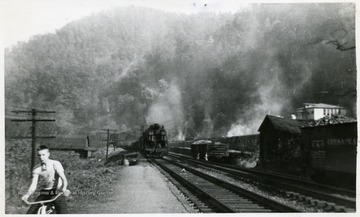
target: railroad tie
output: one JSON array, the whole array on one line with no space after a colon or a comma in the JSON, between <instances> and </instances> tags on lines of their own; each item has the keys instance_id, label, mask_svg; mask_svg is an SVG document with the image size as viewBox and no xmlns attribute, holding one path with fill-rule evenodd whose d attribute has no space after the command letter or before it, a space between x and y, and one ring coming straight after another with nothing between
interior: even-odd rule
<instances>
[{"instance_id":1,"label":"railroad tie","mask_svg":"<svg viewBox=\"0 0 360 217\"><path fill-rule=\"evenodd\" d=\"M305 200L307 204L312 204L313 199L314 201L313 197L305 197Z\"/></svg>"},{"instance_id":2,"label":"railroad tie","mask_svg":"<svg viewBox=\"0 0 360 217\"><path fill-rule=\"evenodd\" d=\"M298 195L298 200L301 201L306 201L306 199L307 197L303 195Z\"/></svg>"},{"instance_id":3,"label":"railroad tie","mask_svg":"<svg viewBox=\"0 0 360 217\"><path fill-rule=\"evenodd\" d=\"M242 209L238 210L238 209L235 211L242 213L249 213L258 212L265 213L263 212L269 213L267 212L272 212L272 210L270 209Z\"/></svg>"},{"instance_id":4,"label":"railroad tie","mask_svg":"<svg viewBox=\"0 0 360 217\"><path fill-rule=\"evenodd\" d=\"M264 207L257 204L235 204L237 205L233 205L231 206L237 209L240 208L261 208L263 209Z\"/></svg>"},{"instance_id":5,"label":"railroad tie","mask_svg":"<svg viewBox=\"0 0 360 217\"><path fill-rule=\"evenodd\" d=\"M213 213L214 212L213 209L209 208L200 208L200 210L199 208L200 212L205 213Z\"/></svg>"},{"instance_id":6,"label":"railroad tie","mask_svg":"<svg viewBox=\"0 0 360 217\"><path fill-rule=\"evenodd\" d=\"M345 212L350 213L354 213L356 210L352 208L347 208L346 207Z\"/></svg>"},{"instance_id":7,"label":"railroad tie","mask_svg":"<svg viewBox=\"0 0 360 217\"><path fill-rule=\"evenodd\" d=\"M298 198L300 194L295 192L290 192L291 198Z\"/></svg>"},{"instance_id":8,"label":"railroad tie","mask_svg":"<svg viewBox=\"0 0 360 217\"><path fill-rule=\"evenodd\" d=\"M346 208L344 206L340 206L338 205L333 208L335 208L335 212L346 212Z\"/></svg>"},{"instance_id":9,"label":"railroad tie","mask_svg":"<svg viewBox=\"0 0 360 217\"><path fill-rule=\"evenodd\" d=\"M316 206L320 208L322 208L326 206L325 201L317 200L315 203Z\"/></svg>"},{"instance_id":10,"label":"railroad tie","mask_svg":"<svg viewBox=\"0 0 360 217\"><path fill-rule=\"evenodd\" d=\"M238 198L236 199L237 198L233 199L221 198L215 198L223 201L234 201L239 204L247 205L250 204L254 204L254 202L249 200L244 199L240 200Z\"/></svg>"},{"instance_id":11,"label":"railroad tie","mask_svg":"<svg viewBox=\"0 0 360 217\"><path fill-rule=\"evenodd\" d=\"M331 212L335 211L334 208L335 207L326 207L323 209L327 212Z\"/></svg>"},{"instance_id":12,"label":"railroad tie","mask_svg":"<svg viewBox=\"0 0 360 217\"><path fill-rule=\"evenodd\" d=\"M337 204L329 202L325 202L326 208L325 206L325 211L332 212L330 211L335 211L335 205Z\"/></svg>"},{"instance_id":13,"label":"railroad tie","mask_svg":"<svg viewBox=\"0 0 360 217\"><path fill-rule=\"evenodd\" d=\"M319 202L319 200L317 199L313 199L310 201L311 205L316 206Z\"/></svg>"},{"instance_id":14,"label":"railroad tie","mask_svg":"<svg viewBox=\"0 0 360 217\"><path fill-rule=\"evenodd\" d=\"M325 205L328 206L335 206L336 204L332 202L325 202Z\"/></svg>"}]
</instances>

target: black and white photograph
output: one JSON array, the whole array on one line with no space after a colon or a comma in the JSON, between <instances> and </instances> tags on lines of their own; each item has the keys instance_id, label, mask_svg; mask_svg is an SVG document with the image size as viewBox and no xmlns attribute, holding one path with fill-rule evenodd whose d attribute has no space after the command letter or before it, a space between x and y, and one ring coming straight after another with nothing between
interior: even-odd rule
<instances>
[{"instance_id":1,"label":"black and white photograph","mask_svg":"<svg viewBox=\"0 0 360 217\"><path fill-rule=\"evenodd\" d=\"M0 117L2 174L1 214L204 214L237 213L268 215L272 213L303 214L325 213L335 216L345 212L349 217L358 214L357 162L358 158L356 29L359 8L357 1L285 1L187 0L0 0L0 34L2 61Z\"/></svg>"}]
</instances>

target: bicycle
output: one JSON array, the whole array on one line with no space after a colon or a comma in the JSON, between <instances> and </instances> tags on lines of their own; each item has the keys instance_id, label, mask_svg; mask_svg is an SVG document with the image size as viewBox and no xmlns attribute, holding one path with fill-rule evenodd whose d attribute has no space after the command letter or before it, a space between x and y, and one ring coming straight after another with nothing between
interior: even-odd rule
<instances>
[{"instance_id":1,"label":"bicycle","mask_svg":"<svg viewBox=\"0 0 360 217\"><path fill-rule=\"evenodd\" d=\"M49 200L45 200L41 201L30 202L27 200L23 200L26 204L31 205L37 204L41 204L40 208L38 210L37 214L56 214L56 212L55 205L51 203L53 202L59 197L65 193L61 192L53 198Z\"/></svg>"}]
</instances>

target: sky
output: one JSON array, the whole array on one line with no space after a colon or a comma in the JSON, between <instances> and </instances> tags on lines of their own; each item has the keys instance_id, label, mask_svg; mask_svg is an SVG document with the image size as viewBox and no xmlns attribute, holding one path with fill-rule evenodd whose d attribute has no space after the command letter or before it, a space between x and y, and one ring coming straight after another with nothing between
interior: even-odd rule
<instances>
[{"instance_id":1,"label":"sky","mask_svg":"<svg viewBox=\"0 0 360 217\"><path fill-rule=\"evenodd\" d=\"M4 47L8 47L14 45L19 41L26 42L32 36L39 34L54 33L56 29L59 29L68 23L101 11L116 7L124 7L132 5L137 6L149 7L172 12L195 13L205 11L228 12L235 12L237 9L246 7L246 4L236 0L224 0L222 1L216 0L146 0L89 0L0 0L0 15L1 33L0 37Z\"/></svg>"},{"instance_id":2,"label":"sky","mask_svg":"<svg viewBox=\"0 0 360 217\"><path fill-rule=\"evenodd\" d=\"M277 1L269 1L247 0L246 2L238 0L0 0L0 47L4 48L14 45L19 41L24 42L28 41L32 36L40 34L53 33L68 23L101 11L116 7L125 7L130 5L148 7L154 8L171 12L186 13L192 13L212 11L219 12L234 12L249 7L249 3L270 2L275 2ZM292 0L289 2L313 2L309 0ZM327 2L339 2L334 0L325 0ZM285 2L278 0L277 2ZM322 2L324 0L316 0Z\"/></svg>"}]
</instances>

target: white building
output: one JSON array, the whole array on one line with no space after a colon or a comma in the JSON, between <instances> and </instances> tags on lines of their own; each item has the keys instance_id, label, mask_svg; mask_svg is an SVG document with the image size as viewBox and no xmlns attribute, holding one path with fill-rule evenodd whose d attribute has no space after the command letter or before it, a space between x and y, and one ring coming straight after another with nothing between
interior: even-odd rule
<instances>
[{"instance_id":1,"label":"white building","mask_svg":"<svg viewBox=\"0 0 360 217\"><path fill-rule=\"evenodd\" d=\"M297 109L296 108L295 114L292 115L293 118L300 120L317 120L324 117L324 116L339 115L346 115L346 109L340 106L320 103L304 103L304 106Z\"/></svg>"}]
</instances>

